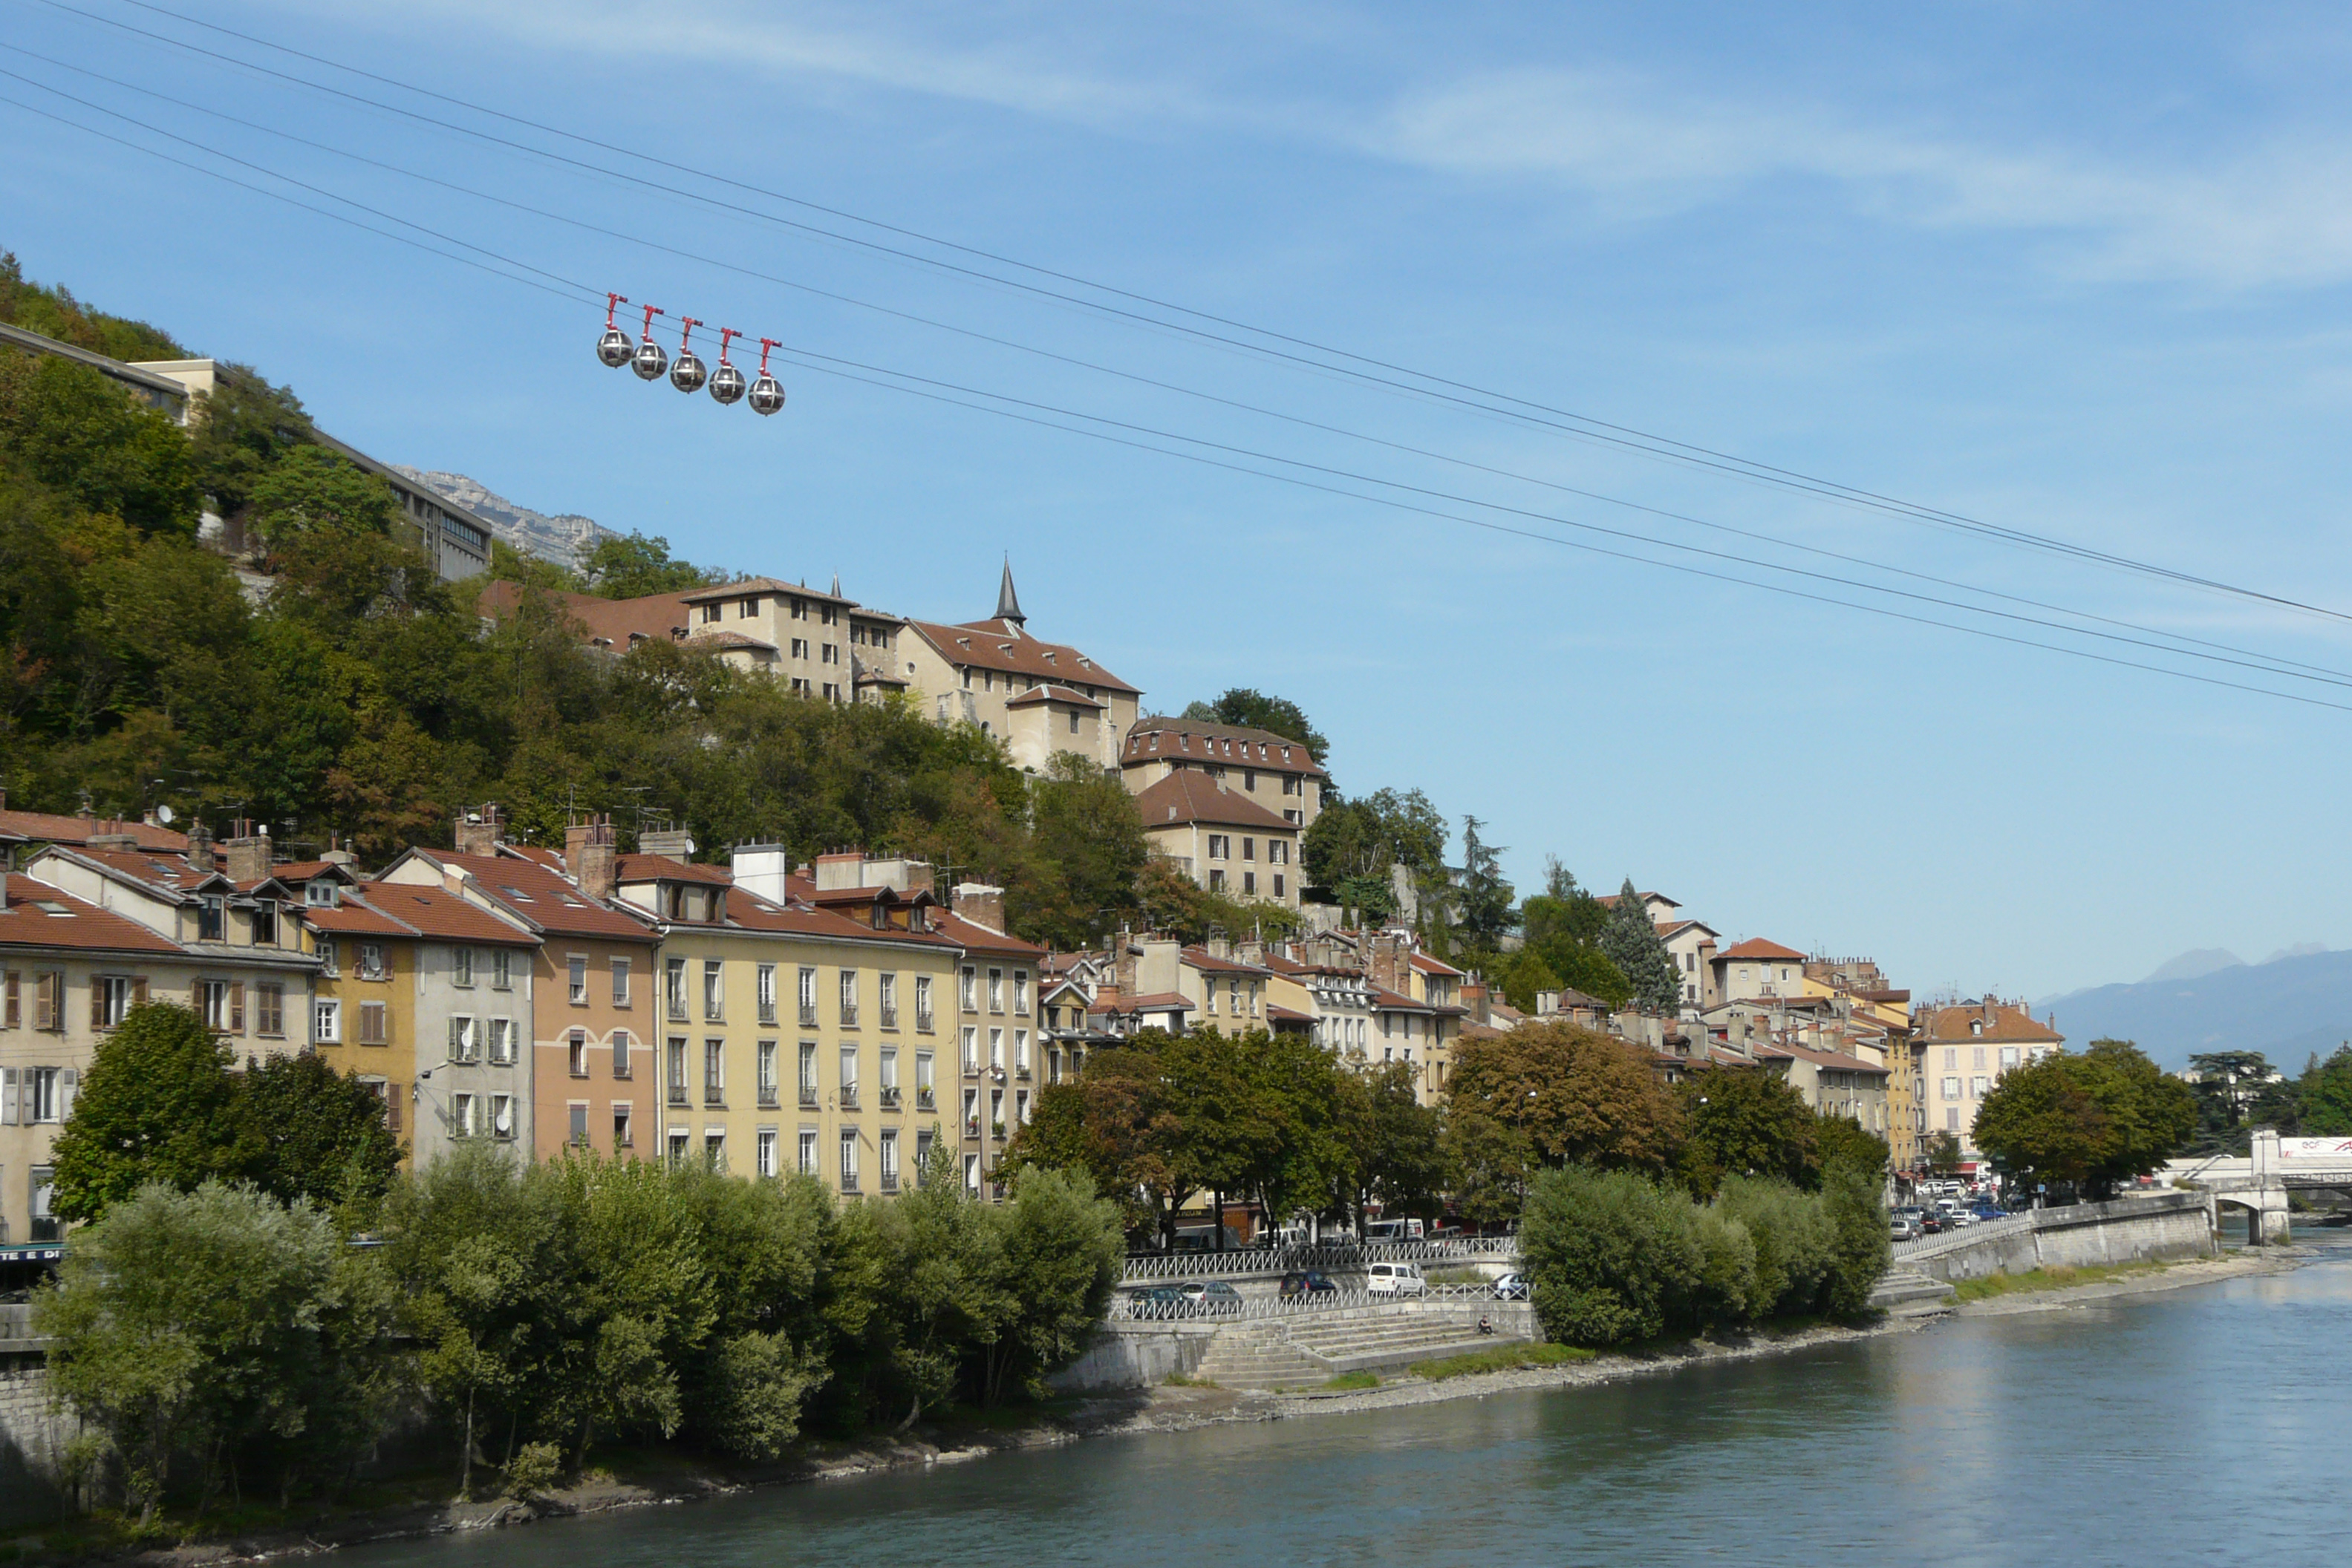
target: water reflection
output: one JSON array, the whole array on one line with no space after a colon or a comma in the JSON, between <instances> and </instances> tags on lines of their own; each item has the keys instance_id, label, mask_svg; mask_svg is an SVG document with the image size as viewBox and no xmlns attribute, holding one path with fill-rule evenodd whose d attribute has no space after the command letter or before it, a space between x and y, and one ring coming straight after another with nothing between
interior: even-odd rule
<instances>
[{"instance_id":1,"label":"water reflection","mask_svg":"<svg viewBox=\"0 0 2352 1568\"><path fill-rule=\"evenodd\" d=\"M1443 1406L1102 1442L706 1504L353 1552L371 1568L444 1568L493 1552L503 1568L631 1560L673 1568L766 1568L783 1561L1256 1567L1276 1563L1676 1563L2196 1564L2315 1561L2334 1552L2344 1512L2332 1500L2352 1438L2335 1365L2352 1323L2352 1255L2328 1237L2329 1260L2292 1273L2039 1314L1969 1320L1906 1335L1586 1390L1500 1395Z\"/></svg>"}]
</instances>

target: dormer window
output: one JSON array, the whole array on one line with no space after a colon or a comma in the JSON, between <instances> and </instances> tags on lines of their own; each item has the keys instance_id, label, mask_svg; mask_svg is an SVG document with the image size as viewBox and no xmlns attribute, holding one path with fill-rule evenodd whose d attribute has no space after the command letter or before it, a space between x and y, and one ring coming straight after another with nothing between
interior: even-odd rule
<instances>
[{"instance_id":1,"label":"dormer window","mask_svg":"<svg viewBox=\"0 0 2352 1568\"><path fill-rule=\"evenodd\" d=\"M305 906L320 908L337 908L339 888L337 883L330 880L320 879L307 883L305 887Z\"/></svg>"},{"instance_id":2,"label":"dormer window","mask_svg":"<svg viewBox=\"0 0 2352 1568\"><path fill-rule=\"evenodd\" d=\"M207 896L199 901L197 921L199 940L217 942L225 940L226 922L226 900L217 896Z\"/></svg>"}]
</instances>

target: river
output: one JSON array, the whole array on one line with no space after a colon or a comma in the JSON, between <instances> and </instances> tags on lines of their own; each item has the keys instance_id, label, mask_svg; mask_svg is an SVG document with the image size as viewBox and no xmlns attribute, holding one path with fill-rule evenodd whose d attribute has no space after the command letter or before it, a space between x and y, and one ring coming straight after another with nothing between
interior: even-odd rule
<instances>
[{"instance_id":1,"label":"river","mask_svg":"<svg viewBox=\"0 0 2352 1568\"><path fill-rule=\"evenodd\" d=\"M1948 1320L1927 1329L1593 1388L1510 1393L1425 1406L1101 1440L956 1465L342 1553L354 1568L565 1568L625 1563L656 1568L774 1568L788 1563L1111 1564L1254 1568L1292 1563L1902 1564L2139 1565L2315 1563L2337 1554L2352 1514L2341 1495L2352 1461L2352 1405L2343 1359L2352 1342L2352 1247L2327 1235L2319 1260L2295 1270L2034 1313Z\"/></svg>"}]
</instances>

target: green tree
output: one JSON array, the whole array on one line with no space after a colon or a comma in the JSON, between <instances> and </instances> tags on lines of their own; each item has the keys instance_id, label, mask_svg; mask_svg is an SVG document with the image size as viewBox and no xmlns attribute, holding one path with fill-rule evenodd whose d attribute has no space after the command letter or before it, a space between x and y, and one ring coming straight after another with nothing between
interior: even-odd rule
<instances>
[{"instance_id":1,"label":"green tree","mask_svg":"<svg viewBox=\"0 0 2352 1568\"><path fill-rule=\"evenodd\" d=\"M1500 971L1499 983L1508 1004L1531 1016L1537 1011L1537 997L1539 992L1559 990L1564 983L1545 959L1540 951L1531 946L1523 949Z\"/></svg>"},{"instance_id":2,"label":"green tree","mask_svg":"<svg viewBox=\"0 0 2352 1568\"><path fill-rule=\"evenodd\" d=\"M2352 1043L2340 1047L2322 1061L2315 1055L2298 1082L2296 1101L2302 1131L2310 1135L2339 1137L2352 1134Z\"/></svg>"},{"instance_id":3,"label":"green tree","mask_svg":"<svg viewBox=\"0 0 2352 1568\"><path fill-rule=\"evenodd\" d=\"M1629 878L1624 882L1598 943L1601 951L1626 978L1634 1000L1649 1011L1670 1015L1679 1008L1683 981L1675 961Z\"/></svg>"},{"instance_id":4,"label":"green tree","mask_svg":"<svg viewBox=\"0 0 2352 1568\"><path fill-rule=\"evenodd\" d=\"M150 1183L185 1191L215 1178L236 1179L251 1168L257 1154L238 1082L230 1071L234 1056L191 1010L167 1002L135 1005L118 1029L100 1037L53 1153L56 1213L71 1222L93 1220Z\"/></svg>"},{"instance_id":5,"label":"green tree","mask_svg":"<svg viewBox=\"0 0 2352 1568\"><path fill-rule=\"evenodd\" d=\"M2187 1085L2164 1073L2129 1041L2099 1040L2080 1055L2054 1053L2004 1072L1979 1108L1973 1136L2003 1173L2026 1183L2063 1183L2095 1197L2106 1197L2117 1181L2151 1172L2190 1137L2197 1126L2197 1101Z\"/></svg>"},{"instance_id":6,"label":"green tree","mask_svg":"<svg viewBox=\"0 0 2352 1568\"><path fill-rule=\"evenodd\" d=\"M0 360L0 454L41 483L58 488L82 509L118 517L140 532L194 536L202 500L187 437L169 417L132 400L122 389L88 366L55 357L28 358L12 353Z\"/></svg>"},{"instance_id":7,"label":"green tree","mask_svg":"<svg viewBox=\"0 0 2352 1568\"><path fill-rule=\"evenodd\" d=\"M363 1228L370 1220L401 1159L402 1146L387 1127L384 1103L372 1087L335 1071L314 1053L304 1052L249 1061L239 1083L247 1134L241 1145L251 1152L239 1174L283 1202L306 1199L352 1229Z\"/></svg>"},{"instance_id":8,"label":"green tree","mask_svg":"<svg viewBox=\"0 0 2352 1568\"><path fill-rule=\"evenodd\" d=\"M1962 1159L1962 1151L1958 1136L1949 1131L1937 1131L1923 1140L1922 1164L1930 1172L1949 1173L1957 1170Z\"/></svg>"},{"instance_id":9,"label":"green tree","mask_svg":"<svg viewBox=\"0 0 2352 1568\"><path fill-rule=\"evenodd\" d=\"M1444 1092L1449 1115L1479 1114L1523 1135L1535 1159L1548 1166L1573 1164L1602 1168L1662 1172L1671 1166L1683 1135L1681 1108L1654 1075L1643 1053L1620 1040L1561 1023L1525 1024L1501 1036L1460 1043Z\"/></svg>"},{"instance_id":10,"label":"green tree","mask_svg":"<svg viewBox=\"0 0 2352 1568\"><path fill-rule=\"evenodd\" d=\"M1464 821L1464 869L1455 904L1463 935L1474 951L1493 953L1514 923L1514 889L1500 874L1499 849L1480 840L1478 819L1465 815Z\"/></svg>"},{"instance_id":11,"label":"green tree","mask_svg":"<svg viewBox=\"0 0 2352 1568\"><path fill-rule=\"evenodd\" d=\"M1042 1397L1044 1375L1066 1364L1082 1352L1096 1324L1101 1322L1124 1263L1124 1245L1117 1206L1097 1197L1093 1182L1083 1171L1059 1172L1032 1167L1014 1176L1011 1203L990 1212L1000 1230L1004 1293L1013 1304L1008 1319L984 1351L981 1378L984 1402L994 1405L1014 1391Z\"/></svg>"},{"instance_id":12,"label":"green tree","mask_svg":"<svg viewBox=\"0 0 2352 1568\"><path fill-rule=\"evenodd\" d=\"M1630 1171L1601 1172L1572 1166L1541 1173L1530 1186L1520 1232L1521 1249L1538 1317L1549 1337L1578 1344L1606 1345L1657 1337L1682 1319L1701 1281L1706 1258L1698 1237L1697 1212L1685 1195Z\"/></svg>"},{"instance_id":13,"label":"green tree","mask_svg":"<svg viewBox=\"0 0 2352 1568\"><path fill-rule=\"evenodd\" d=\"M1824 1182L1837 1167L1849 1167L1860 1171L1881 1188L1892 1160L1889 1142L1851 1117L1826 1113L1816 1115L1815 1131Z\"/></svg>"},{"instance_id":14,"label":"green tree","mask_svg":"<svg viewBox=\"0 0 2352 1568\"><path fill-rule=\"evenodd\" d=\"M582 564L581 574L588 591L614 600L683 592L728 580L728 574L672 558L667 538L632 532L625 536L614 535L600 538Z\"/></svg>"},{"instance_id":15,"label":"green tree","mask_svg":"<svg viewBox=\"0 0 2352 1568\"><path fill-rule=\"evenodd\" d=\"M1255 689L1236 687L1227 690L1213 702L1195 701L1187 706L1181 716L1188 719L1259 729L1301 743L1318 764L1327 760L1328 743L1315 728L1300 706L1287 698L1262 694Z\"/></svg>"},{"instance_id":16,"label":"green tree","mask_svg":"<svg viewBox=\"0 0 2352 1568\"><path fill-rule=\"evenodd\" d=\"M190 432L195 477L222 517L236 516L251 505L257 486L289 450L316 442L316 431L292 391L274 386L246 365L220 366L214 389L198 400Z\"/></svg>"},{"instance_id":17,"label":"green tree","mask_svg":"<svg viewBox=\"0 0 2352 1568\"><path fill-rule=\"evenodd\" d=\"M1776 1074L1755 1070L1716 1068L1691 1074L1677 1088L1685 1131L1680 1161L1681 1175L1695 1194L1712 1197L1727 1175L1775 1177L1804 1188L1818 1186L1822 1166L1821 1121L1792 1085Z\"/></svg>"}]
</instances>

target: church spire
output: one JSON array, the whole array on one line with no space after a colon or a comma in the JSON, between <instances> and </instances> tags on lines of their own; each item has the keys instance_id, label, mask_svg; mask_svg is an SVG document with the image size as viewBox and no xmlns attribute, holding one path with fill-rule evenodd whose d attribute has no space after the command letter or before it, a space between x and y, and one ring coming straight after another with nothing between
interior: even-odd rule
<instances>
[{"instance_id":1,"label":"church spire","mask_svg":"<svg viewBox=\"0 0 2352 1568\"><path fill-rule=\"evenodd\" d=\"M1025 626L1025 617L1020 608L1007 555L1001 581L999 602L993 618L1019 626Z\"/></svg>"}]
</instances>

